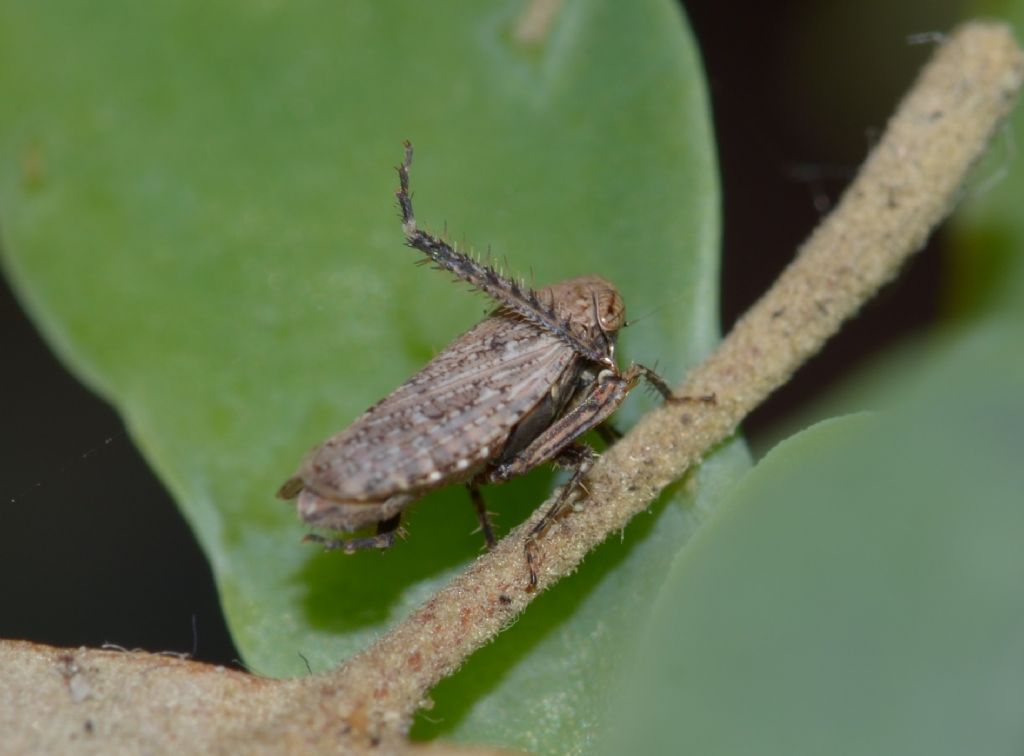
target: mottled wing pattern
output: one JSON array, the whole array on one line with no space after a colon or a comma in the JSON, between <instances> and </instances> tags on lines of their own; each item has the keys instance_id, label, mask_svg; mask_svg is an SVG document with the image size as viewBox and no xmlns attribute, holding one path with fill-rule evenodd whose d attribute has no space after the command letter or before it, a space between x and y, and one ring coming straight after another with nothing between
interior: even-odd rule
<instances>
[{"instance_id":1,"label":"mottled wing pattern","mask_svg":"<svg viewBox=\"0 0 1024 756\"><path fill-rule=\"evenodd\" d=\"M344 501L379 501L398 492L426 490L469 475L500 452L513 426L542 399L577 356L560 339L520 319L501 315L490 317L454 341L413 377L354 421L350 426L310 452L299 473L308 486L321 496Z\"/></svg>"}]
</instances>

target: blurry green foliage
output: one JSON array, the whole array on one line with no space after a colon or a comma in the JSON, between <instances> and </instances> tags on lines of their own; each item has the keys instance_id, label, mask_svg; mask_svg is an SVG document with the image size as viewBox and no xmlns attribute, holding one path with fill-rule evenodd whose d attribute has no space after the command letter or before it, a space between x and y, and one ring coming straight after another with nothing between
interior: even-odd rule
<instances>
[{"instance_id":1,"label":"blurry green foliage","mask_svg":"<svg viewBox=\"0 0 1024 756\"><path fill-rule=\"evenodd\" d=\"M298 543L304 530L272 493L308 447L339 428L408 375L488 308L486 302L416 265L401 238L391 198L401 139L415 141L417 210L423 224L485 247L540 283L595 271L618 283L634 315L649 314L623 336L623 358L655 362L674 379L709 350L717 336L718 186L704 86L695 45L674 5L664 0L625 3L568 1L546 40L524 45L512 33L523 2L169 2L63 2L0 5L0 199L5 267L35 321L68 365L120 410L134 438L175 496L211 562L233 634L248 663L261 674L290 675L327 667L356 651L420 602L478 552L472 512L460 490L428 497L411 516L410 539L385 554L325 555ZM436 705L413 734L483 741L549 752L580 750L717 753L1019 752L1022 647L1019 451L1022 439L1020 306L1024 284L1020 173L1010 160L1008 178L982 166L957 237L963 254L950 296L959 329L866 367L824 414L861 406L881 411L814 427L780 445L715 509L722 493L747 467L743 447L734 442L709 459L699 474L696 501L674 491L533 606L520 621L433 693ZM552 484L540 472L489 495L503 528L522 518ZM988 9L1023 22L1020 1ZM622 414L634 418L646 400L634 399ZM680 549L706 519L691 548Z\"/></svg>"}]
</instances>

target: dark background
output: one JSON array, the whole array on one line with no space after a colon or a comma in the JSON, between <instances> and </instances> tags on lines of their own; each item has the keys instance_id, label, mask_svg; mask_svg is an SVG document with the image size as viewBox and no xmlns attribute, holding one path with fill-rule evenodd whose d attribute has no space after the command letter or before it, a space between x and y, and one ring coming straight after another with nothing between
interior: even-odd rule
<instances>
[{"instance_id":1,"label":"dark background","mask_svg":"<svg viewBox=\"0 0 1024 756\"><path fill-rule=\"evenodd\" d=\"M0 530L0 636L71 646L113 643L129 648L192 653L199 659L230 664L238 657L225 628L207 563L170 498L126 436L120 420L110 407L84 389L53 357L15 301L6 280L0 279L0 329L5 358L0 377L5 432L0 439L0 495L5 502ZM713 104L724 192L723 331L767 287L845 185L930 50L930 45L907 42L910 35L947 30L956 20L957 2L851 3L849 2L690 2L685 5L704 56ZM756 451L770 438L772 425L828 389L846 372L906 336L928 327L941 313L942 250L928 250L818 357L744 424Z\"/></svg>"}]
</instances>

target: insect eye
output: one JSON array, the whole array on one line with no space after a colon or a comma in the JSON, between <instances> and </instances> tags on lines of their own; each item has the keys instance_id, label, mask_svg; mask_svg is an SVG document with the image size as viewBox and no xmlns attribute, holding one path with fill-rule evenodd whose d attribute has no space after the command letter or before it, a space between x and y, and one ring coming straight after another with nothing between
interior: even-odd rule
<instances>
[{"instance_id":1,"label":"insect eye","mask_svg":"<svg viewBox=\"0 0 1024 756\"><path fill-rule=\"evenodd\" d=\"M621 300L613 297L601 310L598 315L599 324L602 330L612 335L624 326L624 310L621 304Z\"/></svg>"}]
</instances>

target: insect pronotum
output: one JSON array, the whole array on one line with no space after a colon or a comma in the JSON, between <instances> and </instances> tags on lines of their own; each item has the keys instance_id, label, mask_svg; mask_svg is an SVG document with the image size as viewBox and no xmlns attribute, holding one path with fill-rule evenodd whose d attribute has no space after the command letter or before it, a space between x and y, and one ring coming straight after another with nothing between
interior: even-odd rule
<instances>
[{"instance_id":1,"label":"insect pronotum","mask_svg":"<svg viewBox=\"0 0 1024 756\"><path fill-rule=\"evenodd\" d=\"M625 324L624 302L615 287L601 276L586 275L534 290L463 253L417 227L409 189L412 146L407 142L396 194L407 245L425 253L432 262L490 296L499 306L487 318L451 343L414 376L360 416L350 426L309 451L296 473L278 491L279 498L296 499L299 517L312 526L350 534L376 525L376 535L335 539L306 536L328 548L350 552L393 545L403 511L432 490L458 483L466 484L489 548L495 540L480 490L481 485L506 481L547 462L575 471L556 502L529 534L525 547L532 589L536 584L534 542L582 480L595 457L593 449L575 440L592 428L613 435L604 423L643 377L667 399L672 392L655 372L637 363L620 372L613 357L617 333Z\"/></svg>"}]
</instances>

